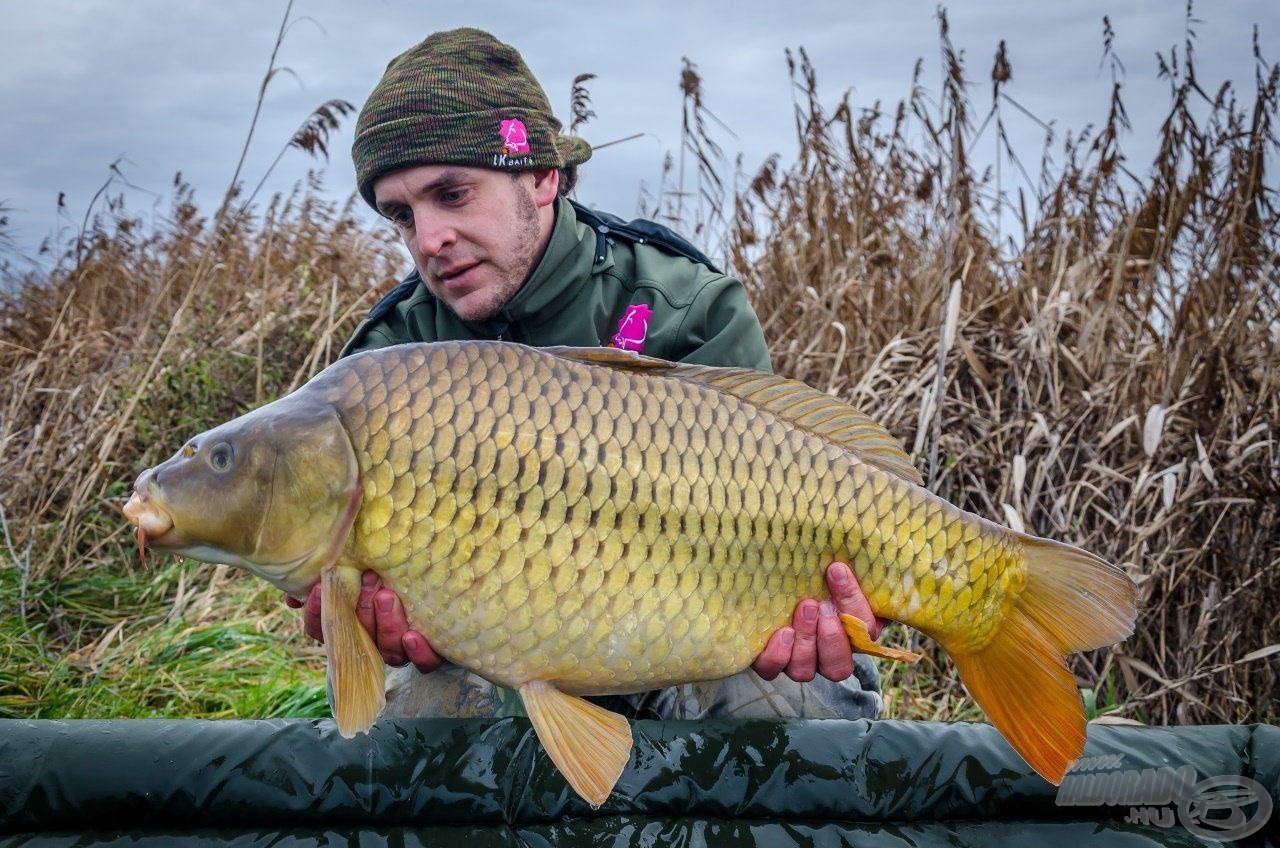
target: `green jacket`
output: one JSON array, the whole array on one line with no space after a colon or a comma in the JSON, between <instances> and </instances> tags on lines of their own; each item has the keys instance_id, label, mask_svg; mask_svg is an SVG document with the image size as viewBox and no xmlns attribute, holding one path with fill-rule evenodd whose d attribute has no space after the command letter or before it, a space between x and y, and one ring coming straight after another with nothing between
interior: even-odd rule
<instances>
[{"instance_id":1,"label":"green jacket","mask_svg":"<svg viewBox=\"0 0 1280 848\"><path fill-rule=\"evenodd\" d=\"M582 219L568 201L561 197L556 203L556 221L546 250L532 273L498 317L480 326L464 322L430 293L415 270L371 312L342 351L342 355L407 342L453 340L505 340L531 345L618 346L641 350L644 354L674 361L771 370L768 351L758 319L748 303L742 283L712 268L654 244L610 236L607 225L599 231Z\"/></svg>"}]
</instances>

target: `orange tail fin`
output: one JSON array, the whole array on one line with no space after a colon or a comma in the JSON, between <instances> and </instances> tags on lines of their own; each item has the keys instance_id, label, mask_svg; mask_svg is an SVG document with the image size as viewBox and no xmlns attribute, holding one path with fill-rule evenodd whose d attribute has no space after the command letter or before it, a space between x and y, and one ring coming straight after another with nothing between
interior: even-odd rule
<instances>
[{"instance_id":1,"label":"orange tail fin","mask_svg":"<svg viewBox=\"0 0 1280 848\"><path fill-rule=\"evenodd\" d=\"M1117 643L1132 633L1136 614L1136 585L1122 570L1078 548L1044 539L1023 536L1028 576L1022 592L992 640L978 652L949 651L970 693L1004 737L1037 773L1058 785L1070 764L1082 754L1085 738L1085 715L1075 679L1065 663L1067 654Z\"/></svg>"}]
</instances>

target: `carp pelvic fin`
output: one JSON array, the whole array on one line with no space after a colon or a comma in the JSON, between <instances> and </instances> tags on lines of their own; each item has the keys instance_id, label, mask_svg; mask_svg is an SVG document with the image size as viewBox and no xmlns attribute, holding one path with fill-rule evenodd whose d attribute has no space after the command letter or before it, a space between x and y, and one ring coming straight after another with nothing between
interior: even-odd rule
<instances>
[{"instance_id":1,"label":"carp pelvic fin","mask_svg":"<svg viewBox=\"0 0 1280 848\"><path fill-rule=\"evenodd\" d=\"M855 652L890 660L914 663L921 659L921 654L881 645L872 640L865 622L858 618L841 612L839 616L843 624L845 632L849 637Z\"/></svg>"},{"instance_id":2,"label":"carp pelvic fin","mask_svg":"<svg viewBox=\"0 0 1280 848\"><path fill-rule=\"evenodd\" d=\"M563 693L549 681L531 681L520 687L519 691L536 734L552 760L576 792L596 809L610 796L630 757L632 744L631 727L625 718L581 698Z\"/></svg>"},{"instance_id":3,"label":"carp pelvic fin","mask_svg":"<svg viewBox=\"0 0 1280 848\"><path fill-rule=\"evenodd\" d=\"M1132 633L1136 616L1136 585L1122 570L1085 551L1064 544L1019 534L1025 548L1026 584L991 640L975 653L948 649L964 684L998 730L1032 768L1051 783L1060 784L1068 766L1081 755L1085 741L1085 716L1075 677L1064 663L1067 654L1117 643Z\"/></svg>"},{"instance_id":4,"label":"carp pelvic fin","mask_svg":"<svg viewBox=\"0 0 1280 848\"><path fill-rule=\"evenodd\" d=\"M333 694L335 716L340 734L347 739L368 730L385 704L385 678L384 663L372 639L359 622L356 612L358 589L348 585L337 567L329 566L322 570L322 627ZM353 572L357 582L360 575Z\"/></svg>"}]
</instances>

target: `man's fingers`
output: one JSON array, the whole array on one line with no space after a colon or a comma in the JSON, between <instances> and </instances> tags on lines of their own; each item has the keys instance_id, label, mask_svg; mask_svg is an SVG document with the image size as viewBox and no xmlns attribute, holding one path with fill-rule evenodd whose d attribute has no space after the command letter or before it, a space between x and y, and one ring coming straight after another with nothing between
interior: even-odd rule
<instances>
[{"instance_id":1,"label":"man's fingers","mask_svg":"<svg viewBox=\"0 0 1280 848\"><path fill-rule=\"evenodd\" d=\"M435 652L420 633L410 630L402 638L402 646L408 659L418 671L425 674L434 671L444 664L444 659Z\"/></svg>"},{"instance_id":2,"label":"man's fingers","mask_svg":"<svg viewBox=\"0 0 1280 848\"><path fill-rule=\"evenodd\" d=\"M324 642L321 618L322 603L320 582L316 581L309 593L303 607L303 616L304 632L309 636L320 643Z\"/></svg>"},{"instance_id":3,"label":"man's fingers","mask_svg":"<svg viewBox=\"0 0 1280 848\"><path fill-rule=\"evenodd\" d=\"M357 617L361 624L373 637L383 659L388 665L399 666L412 662L419 671L426 673L436 670L446 661L431 648L424 636L410 629L402 603L394 592L384 586L375 571L365 571L361 578L361 588L356 607ZM304 631L316 641L323 642L321 615L322 604L320 582L316 581L304 602L286 596L286 602L289 606L303 609ZM785 665L785 658L779 666Z\"/></svg>"},{"instance_id":4,"label":"man's fingers","mask_svg":"<svg viewBox=\"0 0 1280 848\"><path fill-rule=\"evenodd\" d=\"M780 628L772 634L764 650L752 665L752 669L763 679L770 681L776 678L786 667L791 658L794 641L794 631L789 625Z\"/></svg>"},{"instance_id":5,"label":"man's fingers","mask_svg":"<svg viewBox=\"0 0 1280 848\"><path fill-rule=\"evenodd\" d=\"M787 676L799 683L813 680L817 671L817 632L819 616L819 603L812 599L804 599L797 605L793 618L793 627L795 631L795 640L791 658L786 669Z\"/></svg>"},{"instance_id":6,"label":"man's fingers","mask_svg":"<svg viewBox=\"0 0 1280 848\"><path fill-rule=\"evenodd\" d=\"M376 628L373 634L385 663L392 666L402 666L410 661L404 650L403 639L408 629L407 618L399 598L389 589L383 588L378 590L374 596L374 606L376 610Z\"/></svg>"},{"instance_id":7,"label":"man's fingers","mask_svg":"<svg viewBox=\"0 0 1280 848\"><path fill-rule=\"evenodd\" d=\"M827 601L821 604L817 632L817 671L830 680L839 681L846 679L853 673L853 662L849 639L837 614L837 607L833 602Z\"/></svg>"},{"instance_id":8,"label":"man's fingers","mask_svg":"<svg viewBox=\"0 0 1280 848\"><path fill-rule=\"evenodd\" d=\"M875 615L848 565L839 561L831 563L827 571L827 580L833 603L838 611L862 619L867 626L871 639L878 639L886 622Z\"/></svg>"}]
</instances>

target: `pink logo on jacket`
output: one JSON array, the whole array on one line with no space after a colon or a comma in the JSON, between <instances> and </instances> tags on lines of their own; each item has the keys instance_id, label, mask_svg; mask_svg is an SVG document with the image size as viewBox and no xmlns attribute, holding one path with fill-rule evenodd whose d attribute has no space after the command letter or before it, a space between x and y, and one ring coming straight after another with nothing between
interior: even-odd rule
<instances>
[{"instance_id":1,"label":"pink logo on jacket","mask_svg":"<svg viewBox=\"0 0 1280 848\"><path fill-rule=\"evenodd\" d=\"M630 304L619 321L617 331L612 338L612 345L617 348L639 352L643 352L649 321L652 314L651 308L645 304Z\"/></svg>"}]
</instances>

